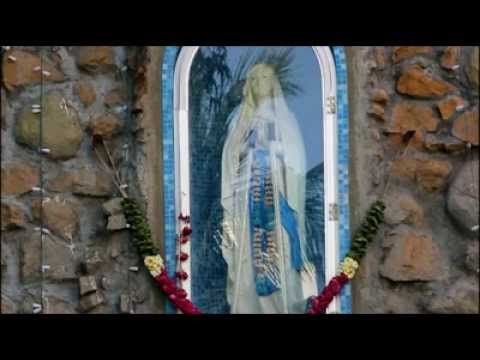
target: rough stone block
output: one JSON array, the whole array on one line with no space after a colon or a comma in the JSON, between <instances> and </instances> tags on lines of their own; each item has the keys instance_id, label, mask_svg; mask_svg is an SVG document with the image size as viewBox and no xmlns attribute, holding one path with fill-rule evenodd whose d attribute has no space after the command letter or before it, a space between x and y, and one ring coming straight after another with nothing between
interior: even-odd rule
<instances>
[{"instance_id":1,"label":"rough stone block","mask_svg":"<svg viewBox=\"0 0 480 360\"><path fill-rule=\"evenodd\" d=\"M80 310L83 312L87 312L97 307L105 302L104 296L99 292L98 291L84 296L80 299Z\"/></svg>"},{"instance_id":2,"label":"rough stone block","mask_svg":"<svg viewBox=\"0 0 480 360\"><path fill-rule=\"evenodd\" d=\"M125 217L123 214L116 214L118 215L113 215L108 218L107 230L112 231L120 230L128 228L127 227L127 225Z\"/></svg>"},{"instance_id":3,"label":"rough stone block","mask_svg":"<svg viewBox=\"0 0 480 360\"><path fill-rule=\"evenodd\" d=\"M83 276L79 278L80 295L82 296L96 291L97 287L96 280L94 276Z\"/></svg>"}]
</instances>

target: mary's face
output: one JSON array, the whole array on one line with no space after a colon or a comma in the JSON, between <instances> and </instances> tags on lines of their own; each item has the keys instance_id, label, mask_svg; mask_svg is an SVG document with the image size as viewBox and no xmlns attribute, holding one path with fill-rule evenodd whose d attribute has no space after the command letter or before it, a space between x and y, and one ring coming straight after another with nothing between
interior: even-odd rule
<instances>
[{"instance_id":1,"label":"mary's face","mask_svg":"<svg viewBox=\"0 0 480 360\"><path fill-rule=\"evenodd\" d=\"M256 100L258 101L268 97L271 97L273 93L273 78L274 74L272 69L268 68L262 68L261 70L254 73L250 77L252 93Z\"/></svg>"}]
</instances>

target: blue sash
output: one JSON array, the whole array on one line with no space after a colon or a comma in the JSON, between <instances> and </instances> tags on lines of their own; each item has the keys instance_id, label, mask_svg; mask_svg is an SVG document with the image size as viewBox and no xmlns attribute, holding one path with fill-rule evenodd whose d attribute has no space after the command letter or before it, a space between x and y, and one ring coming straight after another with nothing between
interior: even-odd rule
<instances>
[{"instance_id":1,"label":"blue sash","mask_svg":"<svg viewBox=\"0 0 480 360\"><path fill-rule=\"evenodd\" d=\"M251 255L253 260L254 278L257 294L261 296L267 296L280 289L280 273L278 265L278 259L273 256L274 253L278 254L277 246L281 246L278 241L275 225L275 209L273 187L273 181L270 160L269 151L263 148L255 148L255 133L253 132L249 138L249 144L253 151L252 168L252 175L249 181L249 207ZM289 237L291 261L291 266L296 270L300 270L302 263L300 241L296 212L289 205L283 194L279 192L279 200L281 223Z\"/></svg>"}]
</instances>

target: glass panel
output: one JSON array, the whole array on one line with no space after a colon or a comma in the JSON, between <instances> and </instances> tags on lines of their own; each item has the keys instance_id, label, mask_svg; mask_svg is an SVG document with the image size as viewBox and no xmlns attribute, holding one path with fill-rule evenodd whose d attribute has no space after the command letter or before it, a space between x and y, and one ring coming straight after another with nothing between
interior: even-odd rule
<instances>
[{"instance_id":1,"label":"glass panel","mask_svg":"<svg viewBox=\"0 0 480 360\"><path fill-rule=\"evenodd\" d=\"M192 300L206 313L305 313L308 297L316 294L324 285L323 135L321 82L319 66L312 47L201 47L194 59L191 70L189 107L192 240Z\"/></svg>"}]
</instances>

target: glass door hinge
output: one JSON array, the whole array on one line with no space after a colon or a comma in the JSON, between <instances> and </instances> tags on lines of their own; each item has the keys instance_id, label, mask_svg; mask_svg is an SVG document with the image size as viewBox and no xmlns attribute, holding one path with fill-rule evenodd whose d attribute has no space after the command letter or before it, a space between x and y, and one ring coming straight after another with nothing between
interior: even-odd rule
<instances>
[{"instance_id":1,"label":"glass door hinge","mask_svg":"<svg viewBox=\"0 0 480 360\"><path fill-rule=\"evenodd\" d=\"M327 97L326 105L327 107L327 113L331 114L335 114L336 112L336 97L334 96L331 96Z\"/></svg>"},{"instance_id":2,"label":"glass door hinge","mask_svg":"<svg viewBox=\"0 0 480 360\"><path fill-rule=\"evenodd\" d=\"M337 203L330 203L329 206L329 220L332 221L338 221L338 207Z\"/></svg>"}]
</instances>

